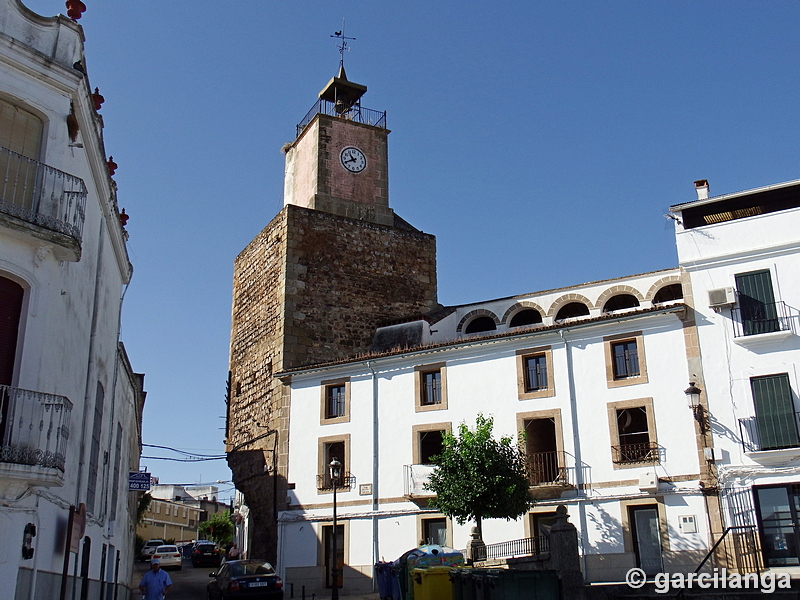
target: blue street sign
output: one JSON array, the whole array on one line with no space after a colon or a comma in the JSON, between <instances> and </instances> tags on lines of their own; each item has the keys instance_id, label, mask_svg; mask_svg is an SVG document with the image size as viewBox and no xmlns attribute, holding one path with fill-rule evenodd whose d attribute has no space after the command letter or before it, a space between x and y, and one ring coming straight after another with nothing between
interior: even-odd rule
<instances>
[{"instance_id":1,"label":"blue street sign","mask_svg":"<svg viewBox=\"0 0 800 600\"><path fill-rule=\"evenodd\" d=\"M150 485L151 477L149 472L129 472L129 491L146 491L150 489Z\"/></svg>"}]
</instances>

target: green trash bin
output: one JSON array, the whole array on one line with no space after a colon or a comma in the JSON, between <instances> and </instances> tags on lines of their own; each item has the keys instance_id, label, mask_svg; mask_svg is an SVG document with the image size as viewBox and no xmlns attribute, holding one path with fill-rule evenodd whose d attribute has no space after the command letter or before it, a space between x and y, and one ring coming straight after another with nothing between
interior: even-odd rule
<instances>
[{"instance_id":1,"label":"green trash bin","mask_svg":"<svg viewBox=\"0 0 800 600\"><path fill-rule=\"evenodd\" d=\"M526 571L503 569L490 569L485 576L485 590L487 594L483 600L559 600L559 588L557 574L552 571Z\"/></svg>"},{"instance_id":2,"label":"green trash bin","mask_svg":"<svg viewBox=\"0 0 800 600\"><path fill-rule=\"evenodd\" d=\"M453 587L449 577L451 568L448 566L434 566L423 569L416 568L411 571L411 578L413 586L413 596L414 600L453 600Z\"/></svg>"},{"instance_id":3,"label":"green trash bin","mask_svg":"<svg viewBox=\"0 0 800 600\"><path fill-rule=\"evenodd\" d=\"M449 576L452 587L453 600L463 600L464 596L462 587L463 585L463 572L467 569L463 568L451 568L449 572Z\"/></svg>"}]
</instances>

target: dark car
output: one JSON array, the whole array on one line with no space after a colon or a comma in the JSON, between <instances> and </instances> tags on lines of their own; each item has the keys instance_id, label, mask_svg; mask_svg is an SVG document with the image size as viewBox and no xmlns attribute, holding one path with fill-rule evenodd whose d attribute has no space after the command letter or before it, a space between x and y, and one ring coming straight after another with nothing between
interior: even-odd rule
<instances>
[{"instance_id":1,"label":"dark car","mask_svg":"<svg viewBox=\"0 0 800 600\"><path fill-rule=\"evenodd\" d=\"M220 550L212 543L199 543L194 546L191 555L191 560L193 567L204 566L219 566L221 563L221 557Z\"/></svg>"},{"instance_id":2,"label":"dark car","mask_svg":"<svg viewBox=\"0 0 800 600\"><path fill-rule=\"evenodd\" d=\"M252 600L280 600L284 597L282 580L276 573L271 564L262 560L252 559L227 561L218 571L208 574L214 579L207 585L207 592L208 600L225 600L238 598Z\"/></svg>"}]
</instances>

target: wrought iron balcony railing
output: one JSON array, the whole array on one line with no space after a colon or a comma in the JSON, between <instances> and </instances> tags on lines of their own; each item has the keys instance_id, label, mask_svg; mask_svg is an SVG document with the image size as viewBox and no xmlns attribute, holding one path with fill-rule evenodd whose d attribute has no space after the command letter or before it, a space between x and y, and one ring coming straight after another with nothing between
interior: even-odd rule
<instances>
[{"instance_id":1,"label":"wrought iron balcony railing","mask_svg":"<svg viewBox=\"0 0 800 600\"><path fill-rule=\"evenodd\" d=\"M348 473L343 473L335 480L337 492L338 490L346 491L350 490L355 483L355 477ZM329 473L324 473L326 474L317 475L317 489L320 491L332 491L334 487L334 480Z\"/></svg>"},{"instance_id":2,"label":"wrought iron balcony railing","mask_svg":"<svg viewBox=\"0 0 800 600\"><path fill-rule=\"evenodd\" d=\"M55 232L70 236L80 243L84 223L87 192L84 182L79 178L24 156L6 148L0 147L0 212Z\"/></svg>"},{"instance_id":3,"label":"wrought iron balcony railing","mask_svg":"<svg viewBox=\"0 0 800 600\"><path fill-rule=\"evenodd\" d=\"M492 544L479 548L476 556L476 560L488 560L504 558L513 558L529 556L534 556L538 554L549 552L549 536L538 536Z\"/></svg>"},{"instance_id":4,"label":"wrought iron balcony railing","mask_svg":"<svg viewBox=\"0 0 800 600\"><path fill-rule=\"evenodd\" d=\"M538 452L529 454L527 464L531 486L563 485L565 486L574 485L571 469L566 466L566 457L567 453L563 451L549 451L547 452Z\"/></svg>"},{"instance_id":5,"label":"wrought iron balcony railing","mask_svg":"<svg viewBox=\"0 0 800 600\"><path fill-rule=\"evenodd\" d=\"M634 464L638 463L653 464L658 464L660 461L660 451L657 443L650 442L644 443L637 443L612 446L612 459L615 464Z\"/></svg>"},{"instance_id":6,"label":"wrought iron balcony railing","mask_svg":"<svg viewBox=\"0 0 800 600\"><path fill-rule=\"evenodd\" d=\"M753 303L733 308L732 313L734 332L734 337L738 337L792 330L792 317L797 318L799 312L788 306L783 301L772 303Z\"/></svg>"},{"instance_id":7,"label":"wrought iron balcony railing","mask_svg":"<svg viewBox=\"0 0 800 600\"><path fill-rule=\"evenodd\" d=\"M363 108L358 104L352 106L344 112L340 112L342 109L333 102L320 98L308 112L301 122L297 125L296 134L299 136L307 124L318 114L333 116L359 123L365 124L384 129L386 128L386 112L377 111L372 109Z\"/></svg>"},{"instance_id":8,"label":"wrought iron balcony railing","mask_svg":"<svg viewBox=\"0 0 800 600\"><path fill-rule=\"evenodd\" d=\"M0 462L53 468L63 472L65 465L65 453L67 441L69 437L69 426L72 404L66 397L6 386L0 387Z\"/></svg>"},{"instance_id":9,"label":"wrought iron balcony railing","mask_svg":"<svg viewBox=\"0 0 800 600\"><path fill-rule=\"evenodd\" d=\"M800 413L794 412L783 413L745 418L739 420L740 436L744 452L752 452L800 447Z\"/></svg>"}]
</instances>

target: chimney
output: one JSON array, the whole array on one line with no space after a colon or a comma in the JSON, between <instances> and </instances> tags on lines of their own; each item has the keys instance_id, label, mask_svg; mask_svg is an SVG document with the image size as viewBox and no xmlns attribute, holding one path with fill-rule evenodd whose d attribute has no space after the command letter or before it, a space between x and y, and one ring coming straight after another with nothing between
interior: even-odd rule
<instances>
[{"instance_id":1,"label":"chimney","mask_svg":"<svg viewBox=\"0 0 800 600\"><path fill-rule=\"evenodd\" d=\"M702 179L694 182L698 200L703 200L708 199L709 195L709 184L707 180Z\"/></svg>"}]
</instances>

